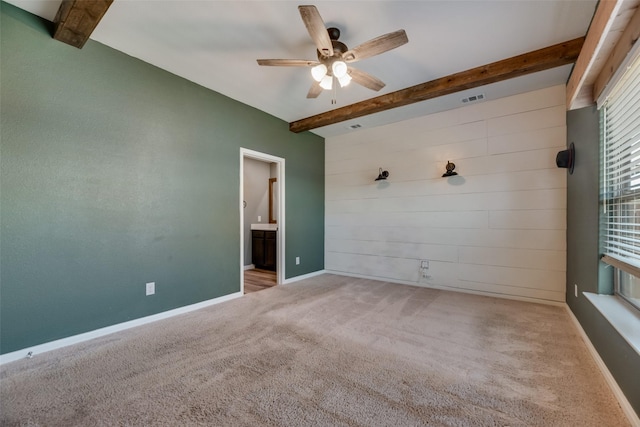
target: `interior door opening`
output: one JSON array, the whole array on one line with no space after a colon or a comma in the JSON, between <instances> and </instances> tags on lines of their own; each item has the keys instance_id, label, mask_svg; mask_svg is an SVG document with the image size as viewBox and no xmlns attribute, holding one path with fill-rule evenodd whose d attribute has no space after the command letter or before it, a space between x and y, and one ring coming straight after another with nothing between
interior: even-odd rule
<instances>
[{"instance_id":1,"label":"interior door opening","mask_svg":"<svg viewBox=\"0 0 640 427\"><path fill-rule=\"evenodd\" d=\"M240 155L240 243L241 293L246 293L264 289L284 282L284 256L285 215L284 204L285 191L284 180L284 159L268 154L241 148Z\"/></svg>"}]
</instances>

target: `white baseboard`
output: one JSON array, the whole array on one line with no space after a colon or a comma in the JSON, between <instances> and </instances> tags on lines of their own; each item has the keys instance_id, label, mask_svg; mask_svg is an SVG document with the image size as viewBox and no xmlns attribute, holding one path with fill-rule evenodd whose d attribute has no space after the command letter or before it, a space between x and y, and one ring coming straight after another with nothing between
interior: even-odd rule
<instances>
[{"instance_id":1,"label":"white baseboard","mask_svg":"<svg viewBox=\"0 0 640 427\"><path fill-rule=\"evenodd\" d=\"M253 264L249 264L251 265L247 265L243 266L243 270L250 270L255 269L255 265Z\"/></svg>"},{"instance_id":2,"label":"white baseboard","mask_svg":"<svg viewBox=\"0 0 640 427\"><path fill-rule=\"evenodd\" d=\"M325 273L329 274L373 280L412 286L439 290L463 293L489 297L513 300L527 302L556 306L560 307L565 305L565 303L556 301L546 300L529 297L511 295L480 291L462 288L444 286L440 286L429 283L407 281L382 277L364 275L344 272L331 270L325 270Z\"/></svg>"},{"instance_id":3,"label":"white baseboard","mask_svg":"<svg viewBox=\"0 0 640 427\"><path fill-rule=\"evenodd\" d=\"M33 357L39 354L96 338L153 322L189 312L237 298L242 296L242 292L238 292L209 300L156 314L98 329L88 332L57 340L29 347L12 352L0 355L0 365L18 360L29 356Z\"/></svg>"},{"instance_id":4,"label":"white baseboard","mask_svg":"<svg viewBox=\"0 0 640 427\"><path fill-rule=\"evenodd\" d=\"M326 271L324 270L318 270L318 271L290 278L284 280L283 284L287 284L297 282L306 279L321 275L326 273Z\"/></svg>"},{"instance_id":5,"label":"white baseboard","mask_svg":"<svg viewBox=\"0 0 640 427\"><path fill-rule=\"evenodd\" d=\"M331 270L324 270L328 274L332 274L341 276L358 278L393 283L411 286L426 287L430 287L436 289L443 289L430 286L421 286L424 284L396 279L393 279L381 277L364 275L360 274Z\"/></svg>"},{"instance_id":6,"label":"white baseboard","mask_svg":"<svg viewBox=\"0 0 640 427\"><path fill-rule=\"evenodd\" d=\"M573 313L568 305L565 304L566 309L571 319L579 333L591 355L596 363L617 400L632 426L636 427L640 427L640 419L622 391L619 386L585 332L578 320Z\"/></svg>"}]
</instances>

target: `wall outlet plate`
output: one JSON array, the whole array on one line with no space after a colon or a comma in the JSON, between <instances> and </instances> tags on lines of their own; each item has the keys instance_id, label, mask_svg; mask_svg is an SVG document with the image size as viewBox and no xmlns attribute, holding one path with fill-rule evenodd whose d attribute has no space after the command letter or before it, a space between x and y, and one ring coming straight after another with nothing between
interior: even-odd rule
<instances>
[{"instance_id":1,"label":"wall outlet plate","mask_svg":"<svg viewBox=\"0 0 640 427\"><path fill-rule=\"evenodd\" d=\"M150 283L146 283L146 296L152 295L155 294L155 282L148 282Z\"/></svg>"},{"instance_id":2,"label":"wall outlet plate","mask_svg":"<svg viewBox=\"0 0 640 427\"><path fill-rule=\"evenodd\" d=\"M300 257L296 257L295 260L296 265L299 265L300 263Z\"/></svg>"}]
</instances>

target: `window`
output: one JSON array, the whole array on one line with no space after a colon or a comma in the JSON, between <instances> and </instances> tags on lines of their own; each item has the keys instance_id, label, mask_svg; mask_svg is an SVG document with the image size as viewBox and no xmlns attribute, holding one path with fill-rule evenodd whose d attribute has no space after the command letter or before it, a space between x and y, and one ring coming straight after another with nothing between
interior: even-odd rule
<instances>
[{"instance_id":1,"label":"window","mask_svg":"<svg viewBox=\"0 0 640 427\"><path fill-rule=\"evenodd\" d=\"M604 214L603 241L604 255L603 260L616 268L616 293L640 309L640 56L637 56L608 97L601 111L602 116L603 160L603 196Z\"/></svg>"},{"instance_id":2,"label":"window","mask_svg":"<svg viewBox=\"0 0 640 427\"><path fill-rule=\"evenodd\" d=\"M636 307L640 308L640 279L633 275L621 270L618 270L618 277L616 281L616 292L622 296L630 302Z\"/></svg>"}]
</instances>

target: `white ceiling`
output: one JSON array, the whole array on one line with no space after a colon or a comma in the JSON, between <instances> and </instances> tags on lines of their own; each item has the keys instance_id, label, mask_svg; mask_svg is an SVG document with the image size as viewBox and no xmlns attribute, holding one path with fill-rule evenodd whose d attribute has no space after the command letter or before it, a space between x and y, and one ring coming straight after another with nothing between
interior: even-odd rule
<instances>
[{"instance_id":1,"label":"white ceiling","mask_svg":"<svg viewBox=\"0 0 640 427\"><path fill-rule=\"evenodd\" d=\"M115 0L92 35L92 39L166 70L289 122L475 67L585 35L595 9L597 0L575 0L377 1L314 1L328 28L333 25L341 30L340 40L350 48L385 33L405 28L410 43L389 52L351 64L385 81L387 85L378 93L354 84L337 90L337 105L331 106L331 93L327 90L316 99L306 99L311 80L309 69L289 67L259 67L255 60L260 58L316 59L315 48L300 17L296 1ZM566 83L572 66L565 66L317 129L313 133L328 137L354 131L347 127L355 123L371 127L461 106L461 99L471 94L484 93L487 100ZM49 20L53 19L61 0L8 0L8 2Z\"/></svg>"}]
</instances>

